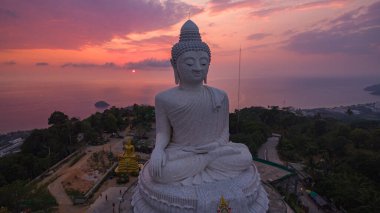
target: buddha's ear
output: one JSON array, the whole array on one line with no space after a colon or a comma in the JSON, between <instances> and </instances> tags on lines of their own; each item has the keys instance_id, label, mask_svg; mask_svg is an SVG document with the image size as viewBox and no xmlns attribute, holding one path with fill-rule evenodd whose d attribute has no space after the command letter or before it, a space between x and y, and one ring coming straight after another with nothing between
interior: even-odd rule
<instances>
[{"instance_id":1,"label":"buddha's ear","mask_svg":"<svg viewBox=\"0 0 380 213\"><path fill-rule=\"evenodd\" d=\"M204 81L204 84L207 84L207 75L206 75L203 81Z\"/></svg>"},{"instance_id":2,"label":"buddha's ear","mask_svg":"<svg viewBox=\"0 0 380 213\"><path fill-rule=\"evenodd\" d=\"M176 65L174 64L173 59L170 59L170 61L172 65L174 71L175 83L177 85L178 85L180 80Z\"/></svg>"},{"instance_id":3,"label":"buddha's ear","mask_svg":"<svg viewBox=\"0 0 380 213\"><path fill-rule=\"evenodd\" d=\"M179 75L176 68L175 70L174 68L175 80L176 85L178 85L180 81Z\"/></svg>"}]
</instances>

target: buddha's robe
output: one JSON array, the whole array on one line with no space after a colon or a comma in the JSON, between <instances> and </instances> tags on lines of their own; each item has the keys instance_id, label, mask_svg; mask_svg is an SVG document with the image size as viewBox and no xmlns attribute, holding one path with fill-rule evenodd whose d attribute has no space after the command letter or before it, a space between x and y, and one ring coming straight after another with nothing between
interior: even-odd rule
<instances>
[{"instance_id":1,"label":"buddha's robe","mask_svg":"<svg viewBox=\"0 0 380 213\"><path fill-rule=\"evenodd\" d=\"M156 123L157 131L160 131L160 126L164 123L169 124L172 129L172 134L171 139L165 150L167 162L162 168L160 177L152 177L156 182L188 185L199 184L205 182L211 182L233 177L238 175L252 164L252 157L247 147L242 144L229 142L229 118L228 97L223 91L207 86L202 86L201 90L191 91L183 90L178 87L170 89L161 93L156 96Z\"/></svg>"}]
</instances>

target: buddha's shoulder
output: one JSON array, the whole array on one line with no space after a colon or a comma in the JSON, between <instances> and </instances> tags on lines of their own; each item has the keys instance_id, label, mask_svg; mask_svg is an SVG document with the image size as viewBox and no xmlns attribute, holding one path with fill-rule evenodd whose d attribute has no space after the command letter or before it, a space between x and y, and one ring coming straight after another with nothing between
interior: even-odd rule
<instances>
[{"instance_id":1,"label":"buddha's shoulder","mask_svg":"<svg viewBox=\"0 0 380 213\"><path fill-rule=\"evenodd\" d=\"M221 97L227 97L227 93L224 91L220 89L213 87L207 86L207 88L209 88L211 90L217 95Z\"/></svg>"},{"instance_id":2,"label":"buddha's shoulder","mask_svg":"<svg viewBox=\"0 0 380 213\"><path fill-rule=\"evenodd\" d=\"M179 89L178 87L174 87L163 91L159 93L155 96L156 101L165 102L169 102L167 101L174 99L172 98L179 94Z\"/></svg>"}]
</instances>

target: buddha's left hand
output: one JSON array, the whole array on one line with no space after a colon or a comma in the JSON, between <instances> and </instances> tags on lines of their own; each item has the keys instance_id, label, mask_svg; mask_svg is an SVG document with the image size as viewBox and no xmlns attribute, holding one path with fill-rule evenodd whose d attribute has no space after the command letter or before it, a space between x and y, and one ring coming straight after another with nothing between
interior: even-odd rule
<instances>
[{"instance_id":1,"label":"buddha's left hand","mask_svg":"<svg viewBox=\"0 0 380 213\"><path fill-rule=\"evenodd\" d=\"M161 169L164 165L165 167L166 161L166 155L164 151L165 150L158 149L154 149L151 155L151 164L152 162L151 170L152 168L151 174L156 177L161 177Z\"/></svg>"}]
</instances>

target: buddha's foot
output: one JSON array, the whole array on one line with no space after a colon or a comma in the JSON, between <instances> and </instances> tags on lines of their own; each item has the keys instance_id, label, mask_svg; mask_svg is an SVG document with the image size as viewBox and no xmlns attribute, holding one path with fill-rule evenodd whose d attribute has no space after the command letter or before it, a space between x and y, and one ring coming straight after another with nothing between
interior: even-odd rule
<instances>
[{"instance_id":1,"label":"buddha's foot","mask_svg":"<svg viewBox=\"0 0 380 213\"><path fill-rule=\"evenodd\" d=\"M227 146L224 146L216 150L210 151L208 154L214 159L218 157L221 157L227 155L234 155L239 154L242 152L239 150L237 150L231 147Z\"/></svg>"}]
</instances>

